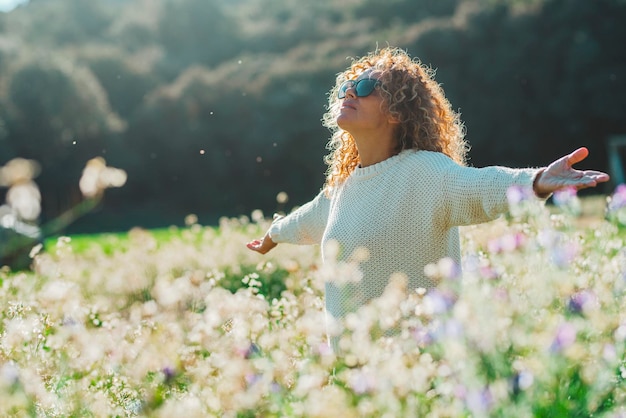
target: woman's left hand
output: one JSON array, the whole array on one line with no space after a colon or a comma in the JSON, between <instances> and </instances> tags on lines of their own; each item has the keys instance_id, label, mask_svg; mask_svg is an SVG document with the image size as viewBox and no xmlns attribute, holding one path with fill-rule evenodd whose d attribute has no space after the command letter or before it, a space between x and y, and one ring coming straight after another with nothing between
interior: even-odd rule
<instances>
[{"instance_id":1,"label":"woman's left hand","mask_svg":"<svg viewBox=\"0 0 626 418\"><path fill-rule=\"evenodd\" d=\"M538 173L533 185L534 192L537 196L544 197L560 189L572 187L578 190L591 187L595 187L598 183L606 182L610 179L609 175L603 172L591 170L576 170L571 166L582 161L588 156L589 152L587 148L583 147L576 150L570 154L555 161Z\"/></svg>"}]
</instances>

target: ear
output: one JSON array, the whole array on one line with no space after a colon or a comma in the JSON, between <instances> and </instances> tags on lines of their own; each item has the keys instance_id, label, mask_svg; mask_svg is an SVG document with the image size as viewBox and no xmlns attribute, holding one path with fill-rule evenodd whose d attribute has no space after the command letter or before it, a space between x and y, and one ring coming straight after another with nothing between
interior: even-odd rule
<instances>
[{"instance_id":1,"label":"ear","mask_svg":"<svg viewBox=\"0 0 626 418\"><path fill-rule=\"evenodd\" d=\"M396 125L400 123L400 122L399 118L396 117L391 114L388 114L387 120L389 124L394 125Z\"/></svg>"}]
</instances>

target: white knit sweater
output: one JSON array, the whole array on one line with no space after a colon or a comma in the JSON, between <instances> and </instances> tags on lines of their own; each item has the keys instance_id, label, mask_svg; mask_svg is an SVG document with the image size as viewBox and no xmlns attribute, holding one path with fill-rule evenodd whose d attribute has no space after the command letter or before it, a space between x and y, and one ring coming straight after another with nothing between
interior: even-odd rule
<instances>
[{"instance_id":1,"label":"white knit sweater","mask_svg":"<svg viewBox=\"0 0 626 418\"><path fill-rule=\"evenodd\" d=\"M322 244L322 262L346 261L366 248L369 257L359 265L363 278L357 282L346 277L336 277L326 282L326 311L335 317L342 317L374 298L381 296L393 273L403 273L409 278L409 289L431 288L435 285L424 275L424 266L449 256L460 265L460 247L458 226L479 223L491 220L508 210L507 189L514 185L531 188L537 169L514 169L503 167L472 168L460 166L442 153L425 151L407 150L377 164L357 169L327 198L323 193L287 216L274 222L269 231L271 239L278 243L309 244Z\"/></svg>"}]
</instances>

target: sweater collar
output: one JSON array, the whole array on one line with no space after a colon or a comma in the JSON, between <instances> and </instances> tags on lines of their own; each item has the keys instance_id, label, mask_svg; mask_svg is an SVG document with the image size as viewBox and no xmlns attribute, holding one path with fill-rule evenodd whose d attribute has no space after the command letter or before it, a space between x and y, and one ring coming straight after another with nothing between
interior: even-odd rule
<instances>
[{"instance_id":1,"label":"sweater collar","mask_svg":"<svg viewBox=\"0 0 626 418\"><path fill-rule=\"evenodd\" d=\"M376 176L386 171L406 157L406 156L417 151L410 149L408 150L404 150L397 154L382 161L372 165L365 167L359 167L355 168L350 177L354 178L356 180L361 180Z\"/></svg>"}]
</instances>

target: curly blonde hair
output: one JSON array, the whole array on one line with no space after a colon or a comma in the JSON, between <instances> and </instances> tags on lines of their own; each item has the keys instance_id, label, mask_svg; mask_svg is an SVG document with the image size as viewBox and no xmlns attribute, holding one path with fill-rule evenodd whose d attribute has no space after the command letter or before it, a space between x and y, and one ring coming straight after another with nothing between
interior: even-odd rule
<instances>
[{"instance_id":1,"label":"curly blonde hair","mask_svg":"<svg viewBox=\"0 0 626 418\"><path fill-rule=\"evenodd\" d=\"M385 48L370 53L362 58L354 60L347 70L337 75L336 84L330 92L328 108L322 119L324 126L330 129L332 134L327 146L330 152L325 158L328 169L326 175L326 183L324 188L328 190L342 183L359 164L359 156L355 141L351 134L338 126L337 119L340 111L341 101L337 96L337 92L342 83L347 80L356 79L360 74L369 69L380 71L382 106L393 117L399 121L395 134L397 142L396 152L412 149L441 152L464 166L468 146L464 139L465 133L459 114L453 111L441 87L434 79L434 71L423 65L420 61L411 59L406 51L396 48Z\"/></svg>"}]
</instances>

